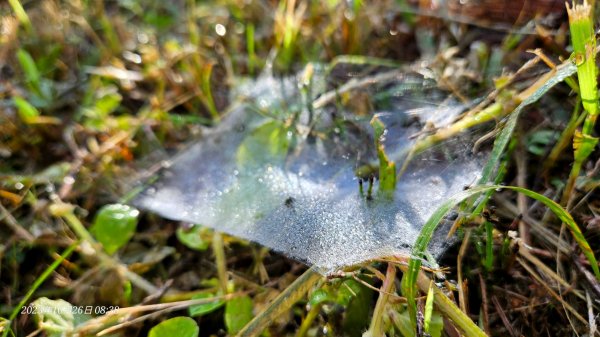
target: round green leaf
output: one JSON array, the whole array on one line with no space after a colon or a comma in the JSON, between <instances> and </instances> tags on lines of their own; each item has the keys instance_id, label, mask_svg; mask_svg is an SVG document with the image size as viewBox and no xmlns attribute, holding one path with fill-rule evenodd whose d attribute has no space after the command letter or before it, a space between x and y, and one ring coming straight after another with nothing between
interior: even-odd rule
<instances>
[{"instance_id":1,"label":"round green leaf","mask_svg":"<svg viewBox=\"0 0 600 337\"><path fill-rule=\"evenodd\" d=\"M108 254L112 254L129 241L133 235L135 231L138 219L139 211L127 205L119 204L110 204L103 207L98 211L93 225L90 230L96 239L101 243Z\"/></svg>"},{"instance_id":2,"label":"round green leaf","mask_svg":"<svg viewBox=\"0 0 600 337\"><path fill-rule=\"evenodd\" d=\"M176 235L179 241L189 248L194 250L203 251L207 250L210 246L211 242L210 243L211 232L208 228L196 225L194 225L191 229L177 228Z\"/></svg>"},{"instance_id":3,"label":"round green leaf","mask_svg":"<svg viewBox=\"0 0 600 337\"><path fill-rule=\"evenodd\" d=\"M233 335L240 331L241 329L245 327L247 323L251 321L253 317L253 304L251 299L247 296L235 298L227 302L225 309L225 323L229 334Z\"/></svg>"},{"instance_id":4,"label":"round green leaf","mask_svg":"<svg viewBox=\"0 0 600 337\"><path fill-rule=\"evenodd\" d=\"M151 329L147 337L166 337L170 336L185 337L197 337L199 334L199 328L195 320L191 318L187 317L176 317L162 322Z\"/></svg>"}]
</instances>

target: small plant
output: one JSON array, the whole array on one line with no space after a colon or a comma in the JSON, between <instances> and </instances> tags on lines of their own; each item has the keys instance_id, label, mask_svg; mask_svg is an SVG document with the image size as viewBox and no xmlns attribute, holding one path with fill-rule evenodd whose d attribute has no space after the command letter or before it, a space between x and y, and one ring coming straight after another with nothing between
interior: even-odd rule
<instances>
[{"instance_id":1,"label":"small plant","mask_svg":"<svg viewBox=\"0 0 600 337\"><path fill-rule=\"evenodd\" d=\"M567 4L567 9L569 20L573 49L572 60L577 66L577 71L579 83L581 100L585 111L587 114L582 131L576 131L573 139L574 157L574 162L560 203L568 206L571 195L582 166L593 151L598 143L598 138L594 137L592 133L598 114L598 99L597 78L598 72L596 64L596 38L594 33L592 11L593 7L589 5L587 0L580 4L574 4L572 8Z\"/></svg>"}]
</instances>

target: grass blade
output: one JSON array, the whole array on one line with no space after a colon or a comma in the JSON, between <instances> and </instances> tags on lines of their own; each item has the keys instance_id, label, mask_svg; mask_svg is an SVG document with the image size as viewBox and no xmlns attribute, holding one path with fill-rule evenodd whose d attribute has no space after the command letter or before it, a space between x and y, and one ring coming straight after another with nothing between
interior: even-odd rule
<instances>
[{"instance_id":1,"label":"grass blade","mask_svg":"<svg viewBox=\"0 0 600 337\"><path fill-rule=\"evenodd\" d=\"M541 78L538 82L545 81L542 85L537 88L534 92L526 97L509 116L502 131L496 139L491 153L482 173L482 177L479 181L480 185L490 182L494 168L496 168L506 147L510 140L520 114L525 107L539 100L547 91L573 74L577 71L577 67L569 61L564 63Z\"/></svg>"},{"instance_id":2,"label":"grass blade","mask_svg":"<svg viewBox=\"0 0 600 337\"><path fill-rule=\"evenodd\" d=\"M288 310L310 290L316 282L317 282L323 277L312 267L299 277L289 286L273 300L273 301L264 311L259 314L242 329L237 335L237 337L250 337L259 336L268 326L273 320L284 312Z\"/></svg>"},{"instance_id":3,"label":"grass blade","mask_svg":"<svg viewBox=\"0 0 600 337\"><path fill-rule=\"evenodd\" d=\"M562 222L566 224L578 245L588 260L594 272L596 278L600 280L600 272L597 261L589 245L578 226L575 222L570 214L557 203L543 195L524 188L512 186L491 185L487 186L478 186L458 193L449 199L436 210L425 224L413 248L405 281L403 283L403 292L408 300L408 307L412 315L414 315L412 319L416 322L416 295L417 290L416 285L418 275L421 265L421 261L433 234L438 225L447 213L461 202L466 199L484 192L495 190L504 189L512 190L532 198L546 205Z\"/></svg>"},{"instance_id":4,"label":"grass blade","mask_svg":"<svg viewBox=\"0 0 600 337\"><path fill-rule=\"evenodd\" d=\"M50 266L46 268L40 277L37 278L27 293L23 298L13 310L10 315L9 320L11 322L15 319L18 314L23 306L27 303L33 294L61 263L70 256L73 251L78 247L79 243L80 242L76 242L68 247L59 258L54 261ZM3 333L2 337L8 336L10 329L6 328Z\"/></svg>"}]
</instances>

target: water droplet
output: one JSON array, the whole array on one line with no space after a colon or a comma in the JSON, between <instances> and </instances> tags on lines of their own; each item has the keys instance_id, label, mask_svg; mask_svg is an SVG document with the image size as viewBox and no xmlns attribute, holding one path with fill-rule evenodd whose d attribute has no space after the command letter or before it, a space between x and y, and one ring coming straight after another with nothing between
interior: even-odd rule
<instances>
[{"instance_id":1,"label":"water droplet","mask_svg":"<svg viewBox=\"0 0 600 337\"><path fill-rule=\"evenodd\" d=\"M128 51L124 51L123 54L123 58L124 58L129 61L136 64L140 64L142 61L142 59L140 55L139 54Z\"/></svg>"},{"instance_id":2,"label":"water droplet","mask_svg":"<svg viewBox=\"0 0 600 337\"><path fill-rule=\"evenodd\" d=\"M227 31L226 30L225 26L221 24L216 24L215 26L215 30L217 34L217 35L221 36L225 36Z\"/></svg>"},{"instance_id":3,"label":"water droplet","mask_svg":"<svg viewBox=\"0 0 600 337\"><path fill-rule=\"evenodd\" d=\"M14 186L16 190L21 190L24 186L25 185L20 182L16 182Z\"/></svg>"},{"instance_id":4,"label":"water droplet","mask_svg":"<svg viewBox=\"0 0 600 337\"><path fill-rule=\"evenodd\" d=\"M145 44L149 42L149 38L147 34L140 32L137 35L138 42L142 44Z\"/></svg>"}]
</instances>

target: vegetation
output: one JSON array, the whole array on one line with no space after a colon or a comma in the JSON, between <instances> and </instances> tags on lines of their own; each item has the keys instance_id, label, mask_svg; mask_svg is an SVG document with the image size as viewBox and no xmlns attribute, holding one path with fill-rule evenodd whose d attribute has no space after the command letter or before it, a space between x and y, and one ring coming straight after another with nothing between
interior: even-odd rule
<instances>
[{"instance_id":1,"label":"vegetation","mask_svg":"<svg viewBox=\"0 0 600 337\"><path fill-rule=\"evenodd\" d=\"M597 129L598 101L594 1L556 6L545 0L528 9L486 0L475 5L449 0L440 9L431 1L252 1L230 0L196 1L9 0L0 4L0 238L0 333L4 336L285 336L478 336L597 335L596 317L600 309L599 226ZM399 180L415 156L474 128L492 130L476 141L475 148L488 148L490 154L479 180L442 204L428 220L408 256L384 256L324 277L317 270L257 245L193 224L172 221L127 205L135 191L131 183L148 180L155 167L193 140L202 139L202 130L218 125L234 105L230 95L242 82L272 73L277 78L299 73L297 86L311 123L314 110L328 106L370 120L374 136L371 145L377 161L356 168L361 195L391 202ZM417 70L468 108L446 128L426 128L415 136L415 145L400 159L385 150L386 124L374 113L377 100L360 90L382 69L393 69L393 75ZM230 155L248 164L265 156L287 155L295 144L289 137L299 119L294 106L281 106L281 116L252 130L253 138ZM450 233L460 240L440 261L432 261L426 251L434 232L445 220L454 223ZM311 98L313 79L321 64L326 71L326 94ZM293 207L294 199L288 198L284 206ZM313 130L312 137L328 137Z\"/></svg>"}]
</instances>

